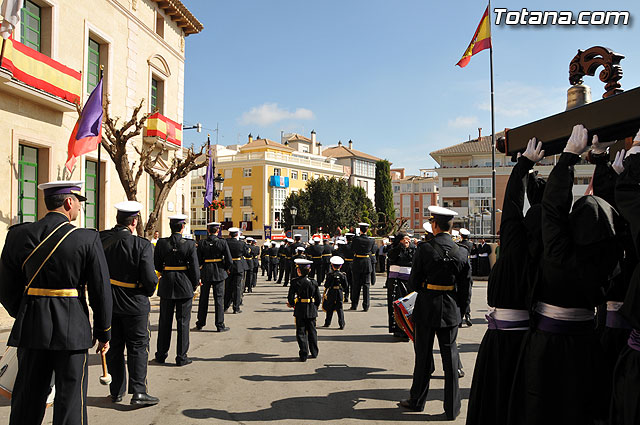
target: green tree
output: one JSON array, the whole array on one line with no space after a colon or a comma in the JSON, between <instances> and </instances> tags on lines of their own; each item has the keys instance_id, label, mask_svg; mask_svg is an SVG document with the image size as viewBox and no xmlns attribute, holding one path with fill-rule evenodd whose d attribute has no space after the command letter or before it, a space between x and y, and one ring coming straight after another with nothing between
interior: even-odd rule
<instances>
[{"instance_id":1,"label":"green tree","mask_svg":"<svg viewBox=\"0 0 640 425\"><path fill-rule=\"evenodd\" d=\"M350 226L360 221L372 222L370 218L374 211L373 204L362 188L349 186L346 180L332 177L308 180L305 190L291 193L285 200L283 206L284 228L288 228L294 223L289 210L294 205L297 209L296 224L309 224L313 233L321 229L325 233L334 233L338 227Z\"/></svg>"},{"instance_id":2,"label":"green tree","mask_svg":"<svg viewBox=\"0 0 640 425\"><path fill-rule=\"evenodd\" d=\"M380 160L376 162L375 183L375 208L379 224L375 230L378 236L388 235L393 229L395 221L395 209L393 203L393 195L390 170L390 162L387 160Z\"/></svg>"}]
</instances>

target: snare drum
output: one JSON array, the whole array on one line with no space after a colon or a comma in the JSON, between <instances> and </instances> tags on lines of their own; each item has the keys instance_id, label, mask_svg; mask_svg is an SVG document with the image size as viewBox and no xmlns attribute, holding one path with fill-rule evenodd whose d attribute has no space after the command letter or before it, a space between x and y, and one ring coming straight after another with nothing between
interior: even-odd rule
<instances>
[{"instance_id":1,"label":"snare drum","mask_svg":"<svg viewBox=\"0 0 640 425\"><path fill-rule=\"evenodd\" d=\"M18 370L18 366L17 347L9 346L0 360L0 395L9 399L11 399L14 386ZM51 385L50 383L51 390L46 402L48 407L52 406L55 396L55 377L52 373Z\"/></svg>"},{"instance_id":2,"label":"snare drum","mask_svg":"<svg viewBox=\"0 0 640 425\"><path fill-rule=\"evenodd\" d=\"M417 296L417 292L413 292L398 300L394 301L393 305L394 311L394 317L397 324L407 335L413 342L414 338L414 325L412 317L415 301Z\"/></svg>"}]
</instances>

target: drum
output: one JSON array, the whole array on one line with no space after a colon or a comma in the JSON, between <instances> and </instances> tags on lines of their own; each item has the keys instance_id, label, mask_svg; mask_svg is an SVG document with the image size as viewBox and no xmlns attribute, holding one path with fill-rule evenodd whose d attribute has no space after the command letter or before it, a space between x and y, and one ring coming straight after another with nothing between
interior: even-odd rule
<instances>
[{"instance_id":1,"label":"drum","mask_svg":"<svg viewBox=\"0 0 640 425\"><path fill-rule=\"evenodd\" d=\"M17 347L9 346L0 360L0 395L5 397L11 400L14 384L17 376L18 366ZM52 375L51 386L51 390L47 400L47 405L48 407L52 405L55 397L55 388L54 384L55 380L55 376Z\"/></svg>"},{"instance_id":2,"label":"drum","mask_svg":"<svg viewBox=\"0 0 640 425\"><path fill-rule=\"evenodd\" d=\"M414 339L414 326L412 318L412 315L414 308L415 301L417 296L417 292L413 292L398 300L394 301L393 305L394 311L394 317L397 324L407 335L413 342Z\"/></svg>"}]
</instances>

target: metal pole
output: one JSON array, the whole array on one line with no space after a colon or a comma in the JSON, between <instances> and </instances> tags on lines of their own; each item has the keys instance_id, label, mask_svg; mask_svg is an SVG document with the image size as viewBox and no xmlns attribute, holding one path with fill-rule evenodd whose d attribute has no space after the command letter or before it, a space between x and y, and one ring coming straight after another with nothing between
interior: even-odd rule
<instances>
[{"instance_id":1,"label":"metal pole","mask_svg":"<svg viewBox=\"0 0 640 425\"><path fill-rule=\"evenodd\" d=\"M95 213L96 225L97 230L100 230L101 202L100 203L101 193L101 147L102 143L100 139L98 146L96 178L95 196L96 196L95 203L96 201L96 209ZM102 64L100 70L100 82L101 80L103 83L104 67ZM103 100L102 98L103 107L104 109L104 84L103 87Z\"/></svg>"},{"instance_id":2,"label":"metal pole","mask_svg":"<svg viewBox=\"0 0 640 425\"><path fill-rule=\"evenodd\" d=\"M493 61L493 38L492 36L490 51L490 63L491 85L491 116L492 132L491 136L492 174L492 198L491 221L491 234L495 235L496 229L496 217L495 213L496 207L496 179L495 156L495 120L494 97L494 84ZM490 27L491 30L491 0L488 0L488 7L489 11L488 15ZM495 236L493 237L493 241L495 241Z\"/></svg>"}]
</instances>

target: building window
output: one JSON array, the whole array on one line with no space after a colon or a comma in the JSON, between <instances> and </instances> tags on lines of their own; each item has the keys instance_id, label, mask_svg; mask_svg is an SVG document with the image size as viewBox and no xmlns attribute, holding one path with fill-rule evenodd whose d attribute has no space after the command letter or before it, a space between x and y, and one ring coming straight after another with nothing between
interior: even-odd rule
<instances>
[{"instance_id":1,"label":"building window","mask_svg":"<svg viewBox=\"0 0 640 425\"><path fill-rule=\"evenodd\" d=\"M414 208L414 212L415 214L419 214L420 212L420 208Z\"/></svg>"},{"instance_id":2,"label":"building window","mask_svg":"<svg viewBox=\"0 0 640 425\"><path fill-rule=\"evenodd\" d=\"M160 11L156 11L156 17L155 30L156 34L160 36L162 38L164 38L164 30L165 20L161 13L158 12Z\"/></svg>"},{"instance_id":3,"label":"building window","mask_svg":"<svg viewBox=\"0 0 640 425\"><path fill-rule=\"evenodd\" d=\"M358 160L354 160L354 174L362 176L371 178L375 178L375 165L373 162Z\"/></svg>"},{"instance_id":4,"label":"building window","mask_svg":"<svg viewBox=\"0 0 640 425\"><path fill-rule=\"evenodd\" d=\"M279 168L274 168L273 175L276 176L280 176L281 174L281 169Z\"/></svg>"},{"instance_id":5,"label":"building window","mask_svg":"<svg viewBox=\"0 0 640 425\"><path fill-rule=\"evenodd\" d=\"M287 190L283 188L272 188L272 223L273 229L282 229L282 211L285 199L287 195Z\"/></svg>"},{"instance_id":6,"label":"building window","mask_svg":"<svg viewBox=\"0 0 640 425\"><path fill-rule=\"evenodd\" d=\"M243 212L242 217L242 221L248 222L252 220L252 213L250 212Z\"/></svg>"},{"instance_id":7,"label":"building window","mask_svg":"<svg viewBox=\"0 0 640 425\"><path fill-rule=\"evenodd\" d=\"M94 38L89 38L88 47L88 55L87 78L87 92L89 93L93 91L98 84L100 77L100 43L93 39Z\"/></svg>"},{"instance_id":8,"label":"building window","mask_svg":"<svg viewBox=\"0 0 640 425\"><path fill-rule=\"evenodd\" d=\"M148 208L149 212L153 211L155 209L156 193L156 186L154 181L149 175L148 180Z\"/></svg>"},{"instance_id":9,"label":"building window","mask_svg":"<svg viewBox=\"0 0 640 425\"><path fill-rule=\"evenodd\" d=\"M41 8L31 1L26 0L24 6L21 10L21 43L39 52L41 51L41 29L42 19Z\"/></svg>"},{"instance_id":10,"label":"building window","mask_svg":"<svg viewBox=\"0 0 640 425\"><path fill-rule=\"evenodd\" d=\"M151 82L150 105L151 110L150 111L151 113L158 112L163 115L164 95L164 81L160 79L153 76Z\"/></svg>"},{"instance_id":11,"label":"building window","mask_svg":"<svg viewBox=\"0 0 640 425\"><path fill-rule=\"evenodd\" d=\"M308 173L304 172L302 172L301 176L303 181L307 181L308 179Z\"/></svg>"},{"instance_id":12,"label":"building window","mask_svg":"<svg viewBox=\"0 0 640 425\"><path fill-rule=\"evenodd\" d=\"M243 171L243 177L251 177L252 175L252 168L244 168Z\"/></svg>"},{"instance_id":13,"label":"building window","mask_svg":"<svg viewBox=\"0 0 640 425\"><path fill-rule=\"evenodd\" d=\"M424 207L423 210L423 216L425 217L429 217L431 215L428 209L428 207Z\"/></svg>"},{"instance_id":14,"label":"building window","mask_svg":"<svg viewBox=\"0 0 640 425\"><path fill-rule=\"evenodd\" d=\"M250 196L244 196L241 200L240 206L243 207L251 206L252 204L252 197Z\"/></svg>"},{"instance_id":15,"label":"building window","mask_svg":"<svg viewBox=\"0 0 640 425\"><path fill-rule=\"evenodd\" d=\"M224 178L227 179L231 179L233 175L233 170L231 169L228 169L224 170Z\"/></svg>"},{"instance_id":16,"label":"building window","mask_svg":"<svg viewBox=\"0 0 640 425\"><path fill-rule=\"evenodd\" d=\"M420 228L421 226L421 224L419 220L414 220L414 228Z\"/></svg>"},{"instance_id":17,"label":"building window","mask_svg":"<svg viewBox=\"0 0 640 425\"><path fill-rule=\"evenodd\" d=\"M200 207L192 207L191 210L191 217L190 224L193 226L205 226L207 221L207 212L204 208Z\"/></svg>"},{"instance_id":18,"label":"building window","mask_svg":"<svg viewBox=\"0 0 640 425\"><path fill-rule=\"evenodd\" d=\"M20 223L27 222L33 222L37 221L37 202L38 168L38 149L23 145L19 145L19 159L18 163L19 169L18 208L18 219Z\"/></svg>"},{"instance_id":19,"label":"building window","mask_svg":"<svg viewBox=\"0 0 640 425\"><path fill-rule=\"evenodd\" d=\"M491 178L469 178L469 194L491 194Z\"/></svg>"},{"instance_id":20,"label":"building window","mask_svg":"<svg viewBox=\"0 0 640 425\"><path fill-rule=\"evenodd\" d=\"M298 172L296 171L291 171L291 179L293 179L297 180L298 178Z\"/></svg>"},{"instance_id":21,"label":"building window","mask_svg":"<svg viewBox=\"0 0 640 425\"><path fill-rule=\"evenodd\" d=\"M225 195L224 200L225 207L232 207L232 197L230 196L226 196Z\"/></svg>"},{"instance_id":22,"label":"building window","mask_svg":"<svg viewBox=\"0 0 640 425\"><path fill-rule=\"evenodd\" d=\"M87 160L85 167L85 195L87 199L85 202L85 227L90 228L97 228L96 217L96 210L97 204L96 200L97 188L97 162L95 161Z\"/></svg>"},{"instance_id":23,"label":"building window","mask_svg":"<svg viewBox=\"0 0 640 425\"><path fill-rule=\"evenodd\" d=\"M393 193L399 193L400 191L400 185L398 184L393 184Z\"/></svg>"}]
</instances>

